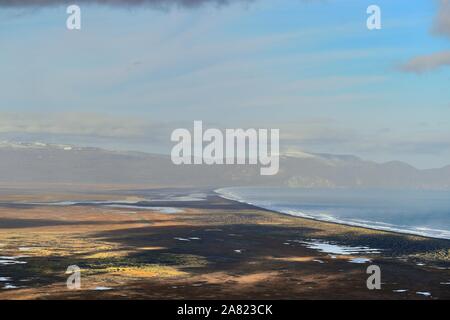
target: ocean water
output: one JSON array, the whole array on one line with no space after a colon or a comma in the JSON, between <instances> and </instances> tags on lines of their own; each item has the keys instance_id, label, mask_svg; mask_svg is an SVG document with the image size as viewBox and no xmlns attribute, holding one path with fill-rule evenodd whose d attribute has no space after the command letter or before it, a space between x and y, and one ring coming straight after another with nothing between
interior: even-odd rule
<instances>
[{"instance_id":1,"label":"ocean water","mask_svg":"<svg viewBox=\"0 0 450 320\"><path fill-rule=\"evenodd\" d=\"M251 204L263 208L290 215L331 222L418 235L437 238L450 239L450 191L436 191L414 190L403 191L393 190L365 190L331 189L276 188L254 187L236 187L219 189L215 191L225 198Z\"/></svg>"}]
</instances>

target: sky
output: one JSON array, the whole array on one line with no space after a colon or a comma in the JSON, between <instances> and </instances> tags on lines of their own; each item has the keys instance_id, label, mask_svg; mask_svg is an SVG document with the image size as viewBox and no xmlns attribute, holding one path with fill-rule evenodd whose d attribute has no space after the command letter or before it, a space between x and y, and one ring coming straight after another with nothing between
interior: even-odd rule
<instances>
[{"instance_id":1,"label":"sky","mask_svg":"<svg viewBox=\"0 0 450 320\"><path fill-rule=\"evenodd\" d=\"M442 167L450 164L450 5L449 0L238 0L234 1L156 0L132 1L106 0L104 4L86 0L78 1L81 11L81 30L67 30L67 5L56 5L50 0L27 1L0 0L0 140L73 144L169 154L171 149L170 134L176 128L192 129L194 120L202 120L205 127L224 128L280 128L281 150L355 155L378 162L401 160L420 168ZM373 3L381 8L382 29L368 31L366 8Z\"/></svg>"}]
</instances>

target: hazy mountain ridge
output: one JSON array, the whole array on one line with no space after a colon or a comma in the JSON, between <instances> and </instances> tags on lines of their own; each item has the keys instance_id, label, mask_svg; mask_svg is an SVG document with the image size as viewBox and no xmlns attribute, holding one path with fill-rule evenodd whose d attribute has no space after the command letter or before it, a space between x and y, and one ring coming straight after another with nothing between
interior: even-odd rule
<instances>
[{"instance_id":1,"label":"hazy mountain ridge","mask_svg":"<svg viewBox=\"0 0 450 320\"><path fill-rule=\"evenodd\" d=\"M186 186L211 187L250 185L330 188L350 187L450 189L450 166L437 169L419 170L403 162L395 161L380 163L363 160L355 156L306 153L302 152L297 154L288 153L280 157L280 172L274 176L260 176L258 166L240 165L187 165L177 166L172 164L169 156L150 154L139 152L110 151L98 148L38 143L12 143L0 142L0 183L64 183L101 184L144 184L164 186Z\"/></svg>"}]
</instances>

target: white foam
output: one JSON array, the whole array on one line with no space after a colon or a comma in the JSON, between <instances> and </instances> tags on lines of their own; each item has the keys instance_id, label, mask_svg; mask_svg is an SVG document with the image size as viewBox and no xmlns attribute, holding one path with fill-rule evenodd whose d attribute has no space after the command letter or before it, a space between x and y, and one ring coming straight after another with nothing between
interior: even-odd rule
<instances>
[{"instance_id":1,"label":"white foam","mask_svg":"<svg viewBox=\"0 0 450 320\"><path fill-rule=\"evenodd\" d=\"M391 225L393 224L375 222L377 221L371 221L361 222L364 220L347 220L339 219L330 215L325 214L321 214L315 215L307 214L298 210L278 210L275 208L266 207L263 209L266 209L290 215L314 220L321 221L329 222L346 225L366 228L392 232L403 233L422 236L427 237L450 239L450 231L446 230L434 229L418 227L411 228Z\"/></svg>"}]
</instances>

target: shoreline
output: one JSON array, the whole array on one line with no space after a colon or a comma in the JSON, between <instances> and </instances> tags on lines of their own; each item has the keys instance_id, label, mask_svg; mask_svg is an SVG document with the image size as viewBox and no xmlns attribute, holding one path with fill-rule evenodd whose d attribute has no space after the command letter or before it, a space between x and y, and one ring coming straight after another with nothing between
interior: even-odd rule
<instances>
[{"instance_id":1,"label":"shoreline","mask_svg":"<svg viewBox=\"0 0 450 320\"><path fill-rule=\"evenodd\" d=\"M395 229L387 227L386 228L374 226L369 225L355 222L356 223L336 219L336 221L317 218L304 214L293 214L256 204L235 198L222 193L218 190L226 189L228 188L221 188L213 190L216 195L222 198L230 201L234 201L238 203L252 206L261 210L265 210L279 214L291 217L333 224L341 225L351 227L356 227L365 229L369 230L380 231L394 234L420 237L437 240L445 240L450 241L450 238L434 236L417 232L412 231L405 229ZM446 230L441 230L443 231L450 232Z\"/></svg>"},{"instance_id":2,"label":"shoreline","mask_svg":"<svg viewBox=\"0 0 450 320\"><path fill-rule=\"evenodd\" d=\"M40 202L40 205L10 206L6 204L24 196L4 196L0 204L0 254L7 258L0 267L0 299L225 299L414 299L450 299L450 244L447 240L418 237L291 216L226 199L208 190L191 189L179 190L160 188L146 191L128 201L154 201L135 205L142 207L138 210L103 205L95 202L106 200L121 202L131 194L126 191L112 192L106 191L102 194L79 193L34 195L25 202ZM366 288L367 268L372 263L382 268L383 290L371 291ZM65 271L69 265L78 265L82 270L82 290L76 291L67 290ZM89 204L62 206L44 205L56 201L74 200L91 199ZM202 200L193 201L200 191L206 195ZM179 209L169 213L160 209L166 207ZM416 292L430 292L432 296L422 296ZM110 288L100 292L97 288Z\"/></svg>"}]
</instances>

